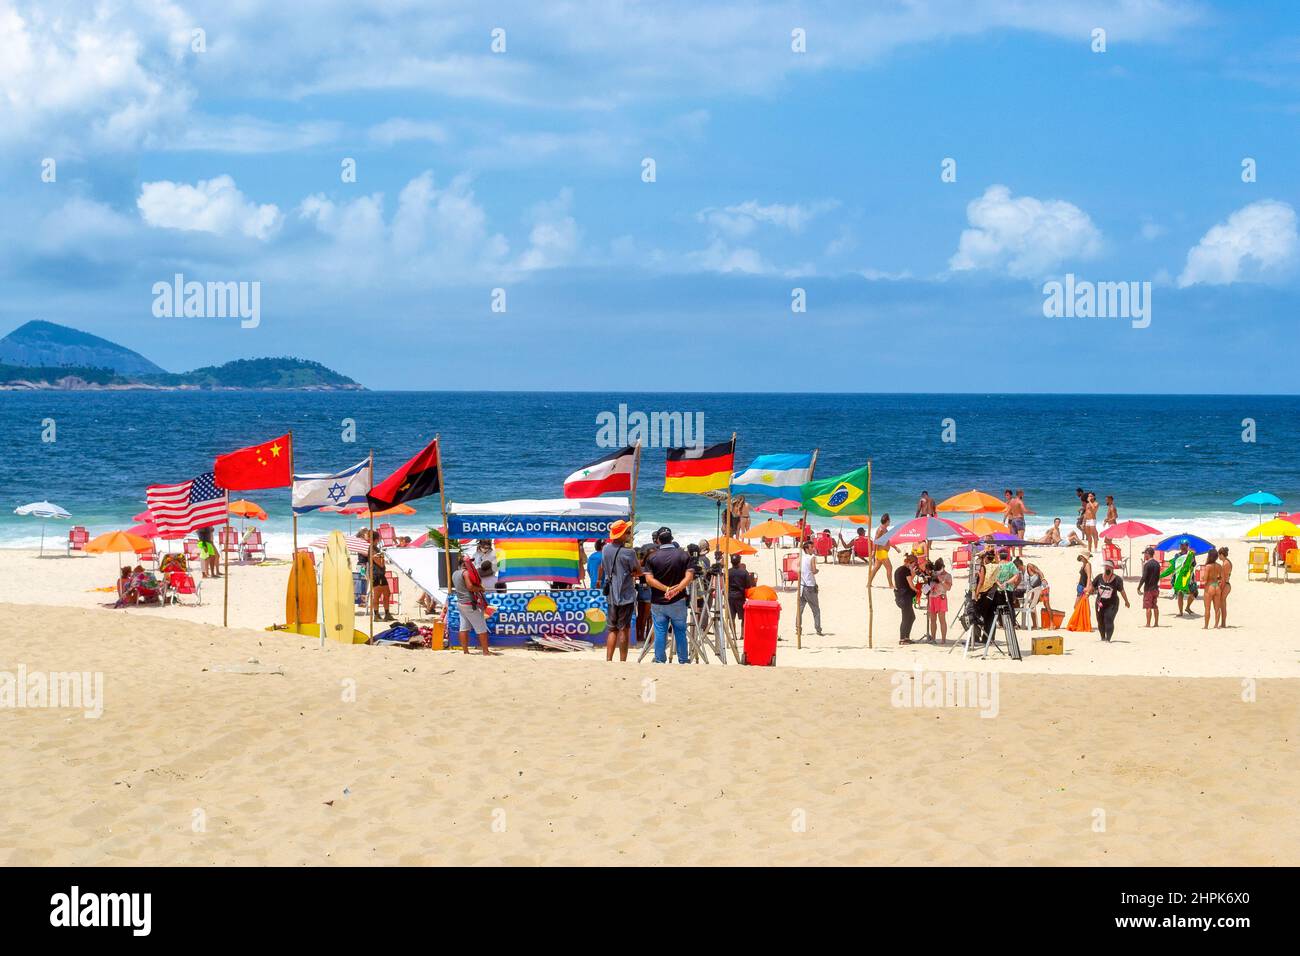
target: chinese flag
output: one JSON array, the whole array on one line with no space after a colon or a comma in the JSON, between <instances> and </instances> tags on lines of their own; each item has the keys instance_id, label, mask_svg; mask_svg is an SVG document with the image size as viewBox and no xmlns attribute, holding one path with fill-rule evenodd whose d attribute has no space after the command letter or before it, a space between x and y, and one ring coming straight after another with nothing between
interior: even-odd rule
<instances>
[{"instance_id":1,"label":"chinese flag","mask_svg":"<svg viewBox=\"0 0 1300 956\"><path fill-rule=\"evenodd\" d=\"M291 436L287 434L266 442L219 456L215 460L214 471L215 483L220 488L237 491L285 487L292 485L291 454Z\"/></svg>"}]
</instances>

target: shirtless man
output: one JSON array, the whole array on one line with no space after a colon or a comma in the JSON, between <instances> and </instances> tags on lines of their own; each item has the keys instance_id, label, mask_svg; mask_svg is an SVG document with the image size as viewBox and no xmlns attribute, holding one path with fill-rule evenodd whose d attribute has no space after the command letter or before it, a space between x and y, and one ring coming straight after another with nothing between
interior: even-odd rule
<instances>
[{"instance_id":1,"label":"shirtless man","mask_svg":"<svg viewBox=\"0 0 1300 956\"><path fill-rule=\"evenodd\" d=\"M1013 535L1018 538L1023 539L1026 526L1025 517L1025 504L1023 498L1023 489L1019 489L1014 497L1007 497L1004 513L1008 527ZM1023 555L1023 547L1015 549L1014 553ZM1008 489L1007 496L1012 495Z\"/></svg>"},{"instance_id":2,"label":"shirtless man","mask_svg":"<svg viewBox=\"0 0 1300 956\"><path fill-rule=\"evenodd\" d=\"M1229 549L1225 546L1218 549L1219 563L1221 570L1221 586L1219 594L1219 606L1216 627L1221 628L1226 628L1228 608L1228 597L1232 589L1230 578L1233 566L1228 557Z\"/></svg>"},{"instance_id":3,"label":"shirtless man","mask_svg":"<svg viewBox=\"0 0 1300 956\"><path fill-rule=\"evenodd\" d=\"M1113 495L1106 495L1107 514L1104 520L1104 527L1108 528L1118 523L1118 514Z\"/></svg>"},{"instance_id":4,"label":"shirtless man","mask_svg":"<svg viewBox=\"0 0 1300 956\"><path fill-rule=\"evenodd\" d=\"M1099 509L1099 504L1094 493L1089 492L1083 505L1083 530L1086 543L1090 550L1097 550L1099 543L1099 537L1097 529L1097 516Z\"/></svg>"}]
</instances>

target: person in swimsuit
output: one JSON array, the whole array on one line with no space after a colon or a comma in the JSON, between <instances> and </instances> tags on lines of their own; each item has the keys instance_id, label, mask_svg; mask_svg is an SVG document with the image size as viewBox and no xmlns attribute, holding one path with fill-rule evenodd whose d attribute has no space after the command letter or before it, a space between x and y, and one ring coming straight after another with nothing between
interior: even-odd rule
<instances>
[{"instance_id":1,"label":"person in swimsuit","mask_svg":"<svg viewBox=\"0 0 1300 956\"><path fill-rule=\"evenodd\" d=\"M1228 597L1232 589L1230 578L1233 566L1228 557L1229 549L1225 546L1219 548L1218 552L1222 578L1219 599L1219 610L1217 627L1226 628L1228 608Z\"/></svg>"},{"instance_id":2,"label":"person in swimsuit","mask_svg":"<svg viewBox=\"0 0 1300 956\"><path fill-rule=\"evenodd\" d=\"M1077 597L1082 597L1084 594L1091 576L1090 553L1086 551L1076 558L1080 564L1079 575L1079 580L1077 586Z\"/></svg>"},{"instance_id":3,"label":"person in swimsuit","mask_svg":"<svg viewBox=\"0 0 1300 956\"><path fill-rule=\"evenodd\" d=\"M1108 528L1118 523L1118 514L1113 495L1107 495L1106 499L1107 513L1104 522L1104 526Z\"/></svg>"},{"instance_id":4,"label":"person in swimsuit","mask_svg":"<svg viewBox=\"0 0 1300 956\"><path fill-rule=\"evenodd\" d=\"M875 549L872 568L869 575L868 587L870 587L876 574L881 566L886 567L886 582L893 581L894 574L889 555L890 550L898 550L891 545L882 545L880 541L890 530L890 517L887 512L881 516L880 523L873 538L875 542Z\"/></svg>"},{"instance_id":5,"label":"person in swimsuit","mask_svg":"<svg viewBox=\"0 0 1300 956\"><path fill-rule=\"evenodd\" d=\"M1008 527L1014 536L1023 540L1025 535L1026 525L1025 517L1026 507L1023 498L1023 489L1019 489L1014 496L1007 499L1004 513ZM1023 555L1023 547L1012 550L1014 554Z\"/></svg>"},{"instance_id":6,"label":"person in swimsuit","mask_svg":"<svg viewBox=\"0 0 1300 956\"><path fill-rule=\"evenodd\" d=\"M1210 550L1207 554L1204 570L1204 620L1203 629L1208 629L1212 612L1217 625L1221 600L1222 578L1222 569L1218 563L1218 551Z\"/></svg>"},{"instance_id":7,"label":"person in swimsuit","mask_svg":"<svg viewBox=\"0 0 1300 956\"><path fill-rule=\"evenodd\" d=\"M1086 545L1090 550L1095 550L1099 545L1099 538L1097 528L1097 517L1099 506L1095 494L1089 492L1084 503L1083 512L1083 528Z\"/></svg>"}]
</instances>

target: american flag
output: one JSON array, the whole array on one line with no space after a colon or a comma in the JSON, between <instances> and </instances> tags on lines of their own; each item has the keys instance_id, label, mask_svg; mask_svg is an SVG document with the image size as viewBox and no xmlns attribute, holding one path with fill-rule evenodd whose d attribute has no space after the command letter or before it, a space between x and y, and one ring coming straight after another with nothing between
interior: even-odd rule
<instances>
[{"instance_id":1,"label":"american flag","mask_svg":"<svg viewBox=\"0 0 1300 956\"><path fill-rule=\"evenodd\" d=\"M183 482L166 485L151 485L146 490L146 500L154 521L165 536L171 534L182 535L195 529L224 523L227 519L226 491L217 486L212 471Z\"/></svg>"}]
</instances>

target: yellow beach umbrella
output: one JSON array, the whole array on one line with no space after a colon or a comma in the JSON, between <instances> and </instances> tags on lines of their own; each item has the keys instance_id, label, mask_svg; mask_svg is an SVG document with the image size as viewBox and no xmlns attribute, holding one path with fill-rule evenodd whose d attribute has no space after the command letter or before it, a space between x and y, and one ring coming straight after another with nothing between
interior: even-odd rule
<instances>
[{"instance_id":1,"label":"yellow beach umbrella","mask_svg":"<svg viewBox=\"0 0 1300 956\"><path fill-rule=\"evenodd\" d=\"M1300 536L1300 527L1288 520L1279 518L1274 518L1256 526L1246 533L1246 538L1280 538L1287 535Z\"/></svg>"}]
</instances>

